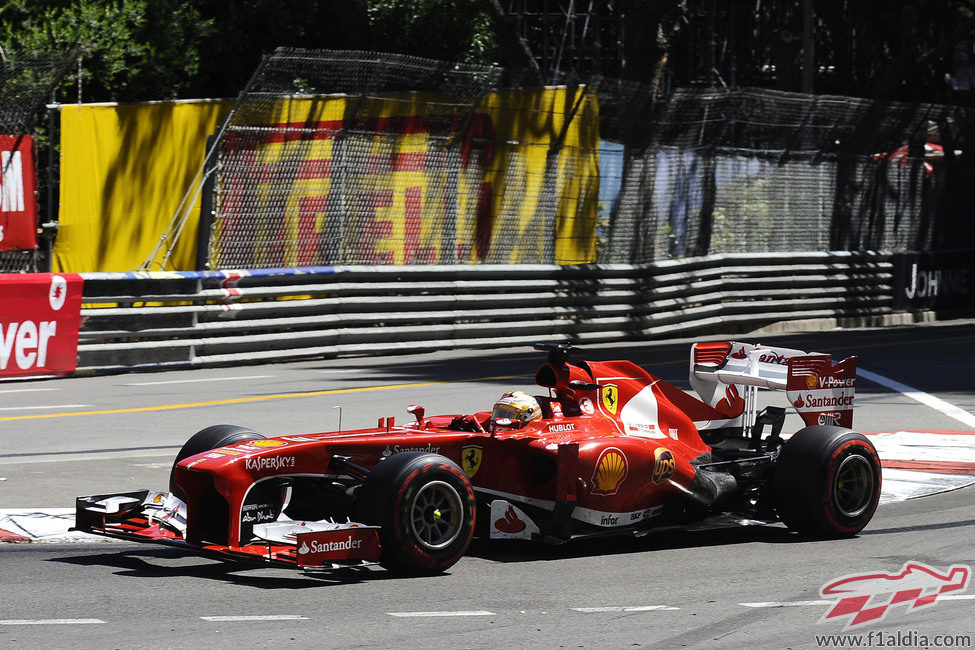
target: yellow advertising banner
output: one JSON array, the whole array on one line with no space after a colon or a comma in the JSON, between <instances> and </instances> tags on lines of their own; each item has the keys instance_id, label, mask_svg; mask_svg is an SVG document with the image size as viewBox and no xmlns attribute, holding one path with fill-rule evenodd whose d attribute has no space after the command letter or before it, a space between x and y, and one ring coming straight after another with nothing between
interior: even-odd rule
<instances>
[{"instance_id":1,"label":"yellow advertising banner","mask_svg":"<svg viewBox=\"0 0 975 650\"><path fill-rule=\"evenodd\" d=\"M339 96L289 97L270 105L243 105L222 145L222 181L211 253L215 267L254 266L303 266L340 261L361 264L418 264L467 262L576 264L596 261L595 221L598 192L598 112L595 97L579 89L553 88L500 91L486 95L474 113L440 95L415 93L366 98Z\"/></svg>"},{"instance_id":2,"label":"yellow advertising banner","mask_svg":"<svg viewBox=\"0 0 975 650\"><path fill-rule=\"evenodd\" d=\"M207 135L214 133L232 106L232 102L199 100L122 105L112 104L64 105L61 110L60 204L58 233L54 245L52 266L55 272L130 271L140 267L165 231L192 181L203 163ZM200 208L195 205L172 257L173 270L192 270L195 263L197 222Z\"/></svg>"},{"instance_id":3,"label":"yellow advertising banner","mask_svg":"<svg viewBox=\"0 0 975 650\"><path fill-rule=\"evenodd\" d=\"M475 112L440 95L412 93L383 97L311 96L283 98L271 104L243 103L221 142L211 260L212 269L332 264L539 263L577 264L596 261L596 212L599 183L598 109L595 97L578 88L553 87L499 91L486 95ZM199 102L71 106L62 108L61 218L54 254L55 271L127 271L140 267L166 229L203 160L206 136L218 128L230 102ZM199 206L194 206L167 270L192 270L195 258Z\"/></svg>"}]
</instances>

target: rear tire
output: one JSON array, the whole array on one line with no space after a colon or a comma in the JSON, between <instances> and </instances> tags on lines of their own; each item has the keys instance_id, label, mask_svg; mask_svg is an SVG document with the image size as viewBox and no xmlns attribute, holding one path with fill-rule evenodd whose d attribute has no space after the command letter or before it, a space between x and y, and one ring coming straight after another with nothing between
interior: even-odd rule
<instances>
[{"instance_id":1,"label":"rear tire","mask_svg":"<svg viewBox=\"0 0 975 650\"><path fill-rule=\"evenodd\" d=\"M881 464L875 448L864 435L845 428L829 426L809 426L797 432L783 446L773 472L772 491L775 508L782 521L791 529L809 537L825 539L855 536L870 521L879 502L881 487Z\"/></svg>"},{"instance_id":2,"label":"rear tire","mask_svg":"<svg viewBox=\"0 0 975 650\"><path fill-rule=\"evenodd\" d=\"M472 486L467 476L457 464L441 455L424 452L407 452L390 456L378 463L358 489L353 504L353 519L362 523L379 526L382 549L380 562L385 568L410 574L431 574L443 572L459 560L468 548L474 532L476 501Z\"/></svg>"},{"instance_id":3,"label":"rear tire","mask_svg":"<svg viewBox=\"0 0 975 650\"><path fill-rule=\"evenodd\" d=\"M187 440L180 450L175 459L171 470L169 484L171 493L185 502L185 495L175 481L175 468L178 463L191 456L242 441L263 439L263 436L247 428L235 425L220 424L211 426L199 431Z\"/></svg>"}]
</instances>

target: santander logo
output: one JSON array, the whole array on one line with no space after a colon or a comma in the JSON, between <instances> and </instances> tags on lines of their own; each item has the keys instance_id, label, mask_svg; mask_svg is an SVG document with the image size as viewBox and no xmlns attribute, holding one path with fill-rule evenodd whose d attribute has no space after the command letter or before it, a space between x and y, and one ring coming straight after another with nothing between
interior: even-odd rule
<instances>
[{"instance_id":1,"label":"santander logo","mask_svg":"<svg viewBox=\"0 0 975 650\"><path fill-rule=\"evenodd\" d=\"M525 522L520 519L512 506L509 505L502 518L495 520L494 527L501 532L510 534L522 532L526 527Z\"/></svg>"}]
</instances>

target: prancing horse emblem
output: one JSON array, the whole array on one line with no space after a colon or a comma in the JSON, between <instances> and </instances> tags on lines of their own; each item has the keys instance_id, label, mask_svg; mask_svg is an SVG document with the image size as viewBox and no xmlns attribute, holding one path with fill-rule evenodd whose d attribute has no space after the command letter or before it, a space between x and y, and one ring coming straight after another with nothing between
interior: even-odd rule
<instances>
[{"instance_id":1,"label":"prancing horse emblem","mask_svg":"<svg viewBox=\"0 0 975 650\"><path fill-rule=\"evenodd\" d=\"M473 478L478 471L482 462L483 450L480 446L465 446L462 450L462 468L469 479Z\"/></svg>"},{"instance_id":2,"label":"prancing horse emblem","mask_svg":"<svg viewBox=\"0 0 975 650\"><path fill-rule=\"evenodd\" d=\"M617 386L611 384L602 386L601 393L602 404L607 411L613 415L617 414L618 404L618 390Z\"/></svg>"}]
</instances>

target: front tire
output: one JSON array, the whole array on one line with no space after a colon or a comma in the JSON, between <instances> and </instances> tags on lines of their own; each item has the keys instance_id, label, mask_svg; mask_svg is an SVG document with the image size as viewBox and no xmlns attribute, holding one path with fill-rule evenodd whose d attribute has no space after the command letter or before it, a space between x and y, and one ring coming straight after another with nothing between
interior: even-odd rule
<instances>
[{"instance_id":1,"label":"front tire","mask_svg":"<svg viewBox=\"0 0 975 650\"><path fill-rule=\"evenodd\" d=\"M171 470L169 484L171 493L182 500L186 500L185 494L175 481L175 469L177 464L188 457L214 449L236 443L251 440L263 439L263 436L247 428L235 425L221 424L211 426L199 431L187 440L180 450L175 459Z\"/></svg>"},{"instance_id":2,"label":"front tire","mask_svg":"<svg viewBox=\"0 0 975 650\"><path fill-rule=\"evenodd\" d=\"M870 522L878 504L881 490L881 464L875 448L864 435L845 428L829 426L809 426L797 432L783 446L773 472L772 484L775 509L784 523L791 529L809 537L826 539L854 536Z\"/></svg>"},{"instance_id":3,"label":"front tire","mask_svg":"<svg viewBox=\"0 0 975 650\"><path fill-rule=\"evenodd\" d=\"M407 452L390 456L377 464L357 490L353 507L353 519L366 524L379 525L382 550L380 563L386 568L410 574L431 574L443 572L455 563L466 551L472 539L475 521L475 496L469 479L458 465L444 456L423 452Z\"/></svg>"}]
</instances>

